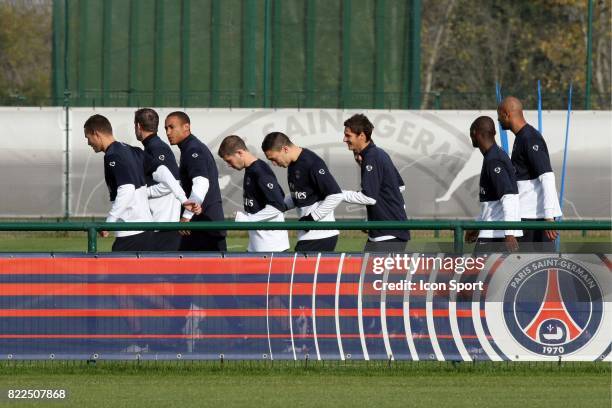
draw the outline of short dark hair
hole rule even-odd
[[[261,147],[263,152],[270,151],[276,151],[280,150],[283,146],[293,146],[293,144],[286,134],[280,132],[273,132],[266,135],[262,143]]]
[[[134,121],[139,124],[145,131],[152,132],[157,132],[159,124],[159,117],[156,111],[150,108],[140,108],[135,113]]]
[[[364,133],[368,142],[371,140],[371,135],[374,128],[373,124],[369,120],[365,115],[361,114],[355,114],[344,122],[344,126],[350,128],[350,130],[358,135]]]
[[[167,117],[168,118],[172,116],[178,117],[181,122],[181,124],[186,124],[184,123],[190,124],[190,119],[188,115],[184,112],[180,111],[175,111],[168,114]]]
[[[84,125],[84,129],[86,134],[92,134],[97,131],[98,132],[108,134],[112,134],[113,130],[109,120],[105,117],[96,113],[95,115],[90,116],[87,120]]]
[[[242,150],[249,151],[243,139],[236,135],[231,135],[224,138],[219,147],[218,151],[218,155],[222,158],[235,154],[238,150]]]
[[[480,116],[473,122],[470,128],[470,134],[474,133],[474,132],[478,131],[478,133],[486,135],[490,138],[494,138],[496,131],[494,121],[490,117],[486,116]]]

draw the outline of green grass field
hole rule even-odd
[[[0,232],[0,252],[85,252],[87,248],[87,237],[85,233],[54,233],[32,232],[21,233],[13,232]],[[600,252],[609,253],[612,249],[612,239],[609,231],[591,231],[584,236],[578,231],[562,232],[562,251],[567,252]],[[408,250],[412,252],[451,252],[453,248],[452,234],[446,231],[441,232],[439,237],[434,237],[433,231],[415,231],[409,245]],[[364,233],[353,231],[342,231],[336,248],[336,252],[361,252],[367,238]],[[233,252],[245,252],[248,242],[248,238],[245,232],[231,230],[228,234],[228,251]],[[98,238],[98,252],[110,252],[114,238]],[[295,234],[290,231],[290,242],[293,249],[295,245]],[[465,251],[469,252],[473,249],[470,244],[465,244]]]
[[[193,406],[296,407],[465,407],[568,408],[572,407],[609,408],[611,401],[611,364],[599,363],[547,364],[465,363],[395,363],[389,368],[386,363],[314,363],[275,362],[271,364],[248,362],[225,362],[222,367],[219,362],[141,363],[129,362],[100,363],[90,367],[81,362],[21,363],[0,364],[0,388],[3,394],[0,401],[8,406],[32,407],[44,405],[78,407],[100,406],[119,407],[189,407]],[[7,403],[6,390],[21,389],[66,389],[69,397],[61,403],[44,401],[14,401]]]

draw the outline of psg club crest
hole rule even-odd
[[[562,355],[576,351],[588,343],[601,324],[603,304],[601,290],[594,276],[585,268],[567,259],[552,257],[532,262],[525,266],[514,275],[507,286],[504,297],[504,318],[506,326],[514,338],[524,347],[534,353],[544,355]]]

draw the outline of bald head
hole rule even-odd
[[[522,114],[523,108],[522,104],[518,98],[511,96],[507,96],[509,97],[504,98],[500,104],[499,103],[498,109],[503,109],[504,111],[512,113],[513,112],[518,112]]]
[[[504,98],[497,108],[498,120],[505,131],[509,129],[516,134],[526,123],[523,114],[523,108],[522,104],[518,98],[509,95],[508,97]]]

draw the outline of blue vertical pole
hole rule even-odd
[[[537,82],[538,103],[538,131],[542,134],[543,134],[543,130],[542,125],[543,127],[542,118],[542,109],[541,88],[541,84],[539,79]]]
[[[506,130],[502,129],[501,124],[502,123],[498,123],[499,130],[501,143],[502,145],[502,149],[508,154],[510,154],[509,149],[508,138]],[[498,106],[501,103],[502,99],[501,86],[496,81],[496,98]]]
[[[569,129],[571,112],[572,102],[572,97],[573,87],[570,82],[568,101],[568,105],[566,123],[566,127],[564,149],[561,180],[560,195],[559,199],[561,211],[563,210],[564,202],[565,180],[566,174],[567,156],[569,133]],[[558,253],[560,246],[560,235],[556,241],[556,249]],[[559,222],[562,218],[562,216],[558,218]]]
[[[565,139],[563,160],[562,171],[561,183],[560,194],[560,204],[562,210],[563,208],[563,202],[565,186],[566,167],[567,161],[567,151],[568,147],[569,127],[570,121],[572,102],[572,97],[573,87],[570,83],[568,102],[568,106],[566,122],[566,128]]]

